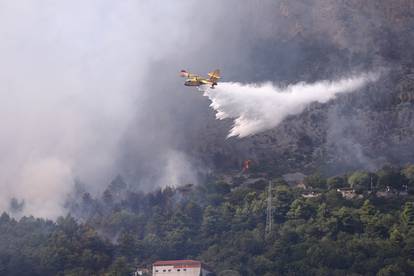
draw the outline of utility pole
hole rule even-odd
[[[272,198],[272,184],[270,180],[269,183],[268,193],[267,206],[267,210],[266,215],[267,215],[266,219],[266,223],[265,234],[267,236],[271,233],[272,229],[273,220],[273,216],[272,211],[273,213]]]
[[[373,192],[373,178],[371,173],[370,180],[370,188],[372,194]]]

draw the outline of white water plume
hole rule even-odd
[[[352,92],[361,88],[369,82],[377,81],[379,73],[365,73],[359,75],[332,81],[325,80],[309,84],[302,82],[282,87],[277,86],[269,82],[261,84],[245,84],[234,82],[223,82],[218,84],[215,89],[207,88],[202,88],[204,95],[208,97],[211,101],[211,106],[216,112],[216,118],[220,120],[228,118],[234,119],[234,124],[227,137],[235,136],[240,138],[255,134],[275,127],[284,120],[287,116],[301,113],[307,106],[313,102],[325,103],[334,98],[339,94]]]

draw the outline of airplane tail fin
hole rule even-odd
[[[214,82],[214,83],[218,81],[220,78],[220,70],[218,69],[216,70],[215,70],[211,72],[208,73],[209,78],[210,76],[210,81]]]
[[[180,72],[180,76],[183,77],[189,77],[190,74],[185,70],[181,70]]]

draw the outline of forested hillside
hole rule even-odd
[[[117,177],[99,198],[94,198],[78,184],[78,191],[66,204],[72,214],[59,218],[56,222],[28,217],[17,220],[4,213],[0,217],[0,275],[128,275],[138,267],[149,267],[154,260],[190,258],[202,260],[216,269],[216,273],[228,269],[239,271],[241,275],[411,275],[414,271],[414,165],[401,168],[386,167],[374,173],[360,171],[326,179],[316,173],[307,177],[301,183],[287,183],[281,178],[272,178],[273,229],[265,236],[266,210],[268,194],[268,181],[264,175],[255,173],[254,166],[251,174],[226,176],[227,182],[221,177],[212,176],[199,186],[188,185],[177,188],[167,188],[147,194],[131,191],[121,177]]]

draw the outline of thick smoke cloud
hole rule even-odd
[[[234,119],[234,124],[228,136],[229,137],[236,136],[242,138],[251,135],[276,127],[284,119],[290,115],[295,115],[301,113],[310,103],[314,102],[325,103],[340,94],[354,91],[360,88],[368,82],[374,81],[378,78],[378,74],[369,73],[353,77],[345,78],[335,81],[322,81],[310,84],[304,83],[299,83],[282,87],[278,87],[270,83],[266,83],[261,85],[253,84],[229,83],[221,83],[216,89],[204,88],[204,95],[208,97],[211,101],[211,106],[216,112],[216,118],[221,120],[229,118]]]
[[[237,0],[204,2],[187,0],[165,1],[114,1],[108,0],[20,1],[0,0],[0,189],[0,210],[9,210],[11,198],[25,201],[21,214],[54,217],[64,212],[64,199],[73,188],[73,179],[79,178],[89,191],[99,193],[118,174],[122,175],[130,186],[148,190],[161,186],[197,181],[197,171],[207,165],[196,150],[201,144],[220,149],[221,144],[209,146],[206,136],[225,141],[214,131],[222,127],[208,108],[208,99],[184,87],[176,73],[182,68],[202,74],[216,68],[222,69],[224,81],[294,83],[301,81],[312,83],[319,79],[331,79],[353,70],[367,71],[383,61],[377,58],[368,59],[376,53],[389,53],[388,49],[400,49],[404,44],[392,39],[377,44],[375,28],[388,18],[377,8],[376,1],[362,13],[357,6],[346,9],[336,1]],[[343,22],[344,18],[352,18],[344,12],[349,12],[356,21]],[[206,126],[210,126],[210,132],[206,134]]]
[[[186,27],[191,3],[151,1],[1,1],[0,6],[0,102],[1,117],[0,140],[0,210],[8,210],[10,199],[15,198],[24,202],[23,214],[32,214],[44,217],[55,217],[62,212],[66,195],[72,190],[74,179],[78,177],[93,191],[102,190],[118,172],[115,162],[122,138],[130,122],[138,112],[139,116],[146,116],[136,109],[144,103],[139,99],[147,92],[144,81],[152,61],[171,54],[187,34]]]

